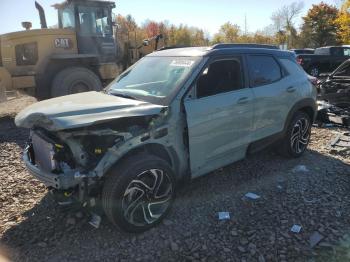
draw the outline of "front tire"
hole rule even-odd
[[[287,132],[285,136],[282,140],[277,149],[280,154],[284,156],[289,157],[297,158],[303,155],[306,150],[310,140],[311,132],[311,120],[308,114],[303,112],[299,111],[294,116],[290,124],[289,124]]]
[[[175,197],[175,176],[171,168],[167,162],[153,155],[139,154],[125,160],[113,168],[107,176],[102,194],[102,203],[104,211],[111,222],[125,231],[137,233],[145,231],[158,224],[168,213]]]
[[[58,73],[55,77],[52,83],[51,90],[51,97],[57,97],[72,94],[90,91],[102,91],[102,84],[99,78],[95,73],[88,69],[83,67],[71,67],[63,70]]]

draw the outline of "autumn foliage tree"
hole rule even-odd
[[[341,41],[343,43],[349,44],[350,42],[350,0],[345,0],[339,12],[338,17],[336,20],[336,24],[337,23],[339,28],[338,31],[338,37]]]
[[[334,6],[322,2],[317,5],[313,5],[305,17],[303,17],[304,24],[302,26],[302,30],[301,34],[305,41],[305,45],[309,45],[315,47],[325,46],[330,45],[334,45],[338,44],[338,36],[337,38],[338,25],[336,21],[338,16],[338,9]]]
[[[239,26],[231,23],[229,21],[221,26],[219,31],[218,33],[214,35],[213,42],[214,43],[233,43],[237,42],[239,36],[240,30]]]

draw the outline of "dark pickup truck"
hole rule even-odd
[[[346,60],[350,58],[350,47],[340,47],[332,46],[330,47],[324,47],[315,49],[314,54],[303,54],[297,55],[297,59],[298,63],[302,66],[307,73],[317,78],[321,73],[329,73],[333,71],[341,64]]]

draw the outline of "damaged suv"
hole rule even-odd
[[[296,62],[293,53],[273,49],[268,46],[222,44],[211,47],[169,49],[152,53],[127,70],[106,88],[104,93],[90,92],[51,99],[34,104],[18,114],[15,121],[18,126],[31,129],[30,138],[24,153],[24,160],[30,173],[41,181],[63,202],[78,200],[83,206],[97,210],[101,208],[112,223],[127,231],[141,232],[159,223],[169,210],[179,182],[198,177],[243,158],[247,155],[277,142],[279,152],[290,157],[300,157],[306,149],[309,142],[311,125],[316,115],[316,90],[302,69]]]

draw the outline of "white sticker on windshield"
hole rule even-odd
[[[170,65],[170,66],[185,67],[191,67],[194,63],[194,61],[190,60],[173,60],[171,64]]]

